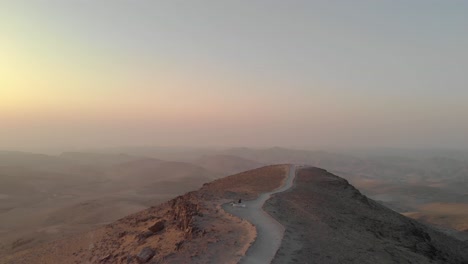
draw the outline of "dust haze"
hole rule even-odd
[[[1,251],[5,254],[28,248],[38,244],[90,230],[190,191],[197,189],[206,183],[225,176],[271,164],[282,163],[308,164],[326,169],[347,179],[365,194],[398,212],[426,223],[464,240],[468,238],[468,216],[466,209],[468,205],[468,151],[432,150],[405,150],[389,149],[362,151],[354,151],[354,156],[344,152],[317,151],[279,148],[245,148],[211,149],[155,147],[122,148],[82,152],[65,152],[58,155],[35,154],[22,152],[4,151],[0,152],[0,223]]]
[[[0,1],[0,213],[0,264],[61,263],[129,264],[154,263],[258,263],[259,255],[267,263],[371,263],[468,263],[468,81],[466,71],[468,67],[468,1],[340,1],[248,1],[40,1]]]

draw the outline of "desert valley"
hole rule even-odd
[[[118,0],[1,0],[0,13],[0,264],[355,264],[468,264],[468,51],[468,1],[413,0],[409,1],[381,0],[330,1],[326,0],[254,0],[244,1]]]
[[[3,263],[54,263],[64,260],[68,263],[132,263],[130,259],[148,246],[157,252],[151,258],[154,263],[235,263],[242,259],[257,236],[258,229],[245,217],[236,215],[220,206],[239,199],[248,201],[265,192],[279,188],[289,169],[287,165],[272,165],[277,163],[307,165],[304,169],[298,168],[297,177],[291,191],[275,194],[262,207],[286,229],[278,251],[273,254],[273,263],[303,263],[310,258],[316,258],[318,263],[342,263],[347,260],[351,262],[372,263],[380,259],[403,262],[465,263],[466,255],[468,217],[464,209],[468,204],[468,195],[463,192],[465,161],[451,158],[447,153],[408,155],[399,157],[374,154],[357,157],[346,154],[278,148],[256,149],[192,150],[190,156],[182,155],[180,150],[162,151],[156,148],[151,151],[147,149],[133,150],[127,154],[107,152],[79,152],[50,155],[10,152],[3,152],[1,162],[1,254]],[[164,231],[148,233],[151,225],[161,221],[165,223]],[[444,162],[445,166],[427,166],[435,161]],[[347,249],[339,254],[331,254],[337,248]],[[316,167],[323,168],[344,178],[337,177]],[[386,240],[384,248],[377,245]],[[344,179],[358,188],[366,197]]]

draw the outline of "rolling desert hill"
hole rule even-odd
[[[224,153],[266,164],[273,164],[279,162],[287,162],[297,164],[306,164],[317,167],[323,168],[346,179],[366,195],[398,212],[403,213],[434,226],[447,233],[468,240],[463,223],[468,223],[468,215],[459,212],[460,208],[468,206],[468,152],[464,151],[432,150],[394,150],[390,149],[359,151],[351,151],[340,153],[335,153],[324,151],[315,151],[274,147],[263,149],[239,148],[227,149]],[[457,205],[445,207],[441,210],[426,210],[430,207],[434,209],[434,204],[440,204]]]
[[[367,166],[367,161],[363,159],[348,155],[323,151],[315,151],[283,148],[279,147],[274,147],[272,148],[261,149],[241,148],[234,148],[225,150],[226,154],[240,157],[246,159],[266,164],[275,164],[284,162],[298,164],[307,164],[311,166],[320,166],[320,167],[340,169],[349,168],[363,167]]]
[[[133,214],[94,230],[53,242],[46,243],[2,257],[0,263],[175,263],[238,263],[248,251],[256,236],[256,227],[246,221],[224,211],[221,206],[230,201],[240,199],[256,199],[260,194],[271,191],[283,185],[289,170],[289,165],[272,165],[230,176],[205,184],[202,188],[145,210]],[[264,206],[265,210],[282,224],[285,230],[281,245],[272,263],[460,263],[468,263],[468,243],[456,239],[400,214],[366,197],[345,180],[324,170],[313,167],[298,168],[294,186],[282,193],[275,194]]]
[[[310,165],[323,168],[346,179],[367,196],[392,209],[461,239],[468,240],[466,229],[468,215],[462,212],[468,203],[468,154],[463,152],[431,151],[422,152],[400,151],[383,151],[366,153],[350,152],[343,154],[321,151],[299,150],[275,147],[264,149],[241,148],[222,150],[216,149],[150,148],[118,149],[113,152],[66,152],[56,156],[21,152],[0,151],[0,252],[9,251],[15,241],[32,241],[15,248],[17,250],[61,236],[79,233],[113,221],[119,218],[147,207],[173,198],[188,191],[196,190],[204,183],[220,177],[279,162]],[[50,214],[55,219],[60,219],[62,213],[64,218],[77,218],[73,222],[65,221],[65,225],[51,225],[47,219]],[[84,215],[76,216],[81,210]]]
[[[187,193],[172,200],[128,216],[106,226],[75,236],[58,241],[47,243],[15,253],[0,259],[0,263],[137,263],[138,255],[146,250],[156,263],[234,263],[239,260],[255,237],[255,228],[247,222],[226,213],[220,208],[222,204],[234,198],[251,199],[266,191],[278,188],[285,177],[287,166],[280,165],[266,167],[246,172],[214,181],[203,186],[199,191]]]
[[[219,154],[215,155],[204,155],[197,159],[192,162],[210,171],[217,172],[222,174],[229,175],[236,174],[245,171],[250,170],[264,166],[264,164],[259,162],[231,155],[226,155]]]
[[[92,165],[101,167],[105,167],[120,164],[124,164],[124,163],[142,159],[146,157],[142,156],[139,156],[122,153],[104,153],[82,152],[62,152],[58,157],[80,164],[85,165]]]
[[[2,152],[0,163],[0,255],[8,254],[49,241],[84,232],[112,222],[127,215],[140,211],[151,206],[171,199],[186,192],[195,190],[218,177],[219,173],[212,172],[194,164],[182,162],[168,162],[152,158],[120,154],[68,153],[57,156],[12,152]]]
[[[53,156],[44,154],[40,154],[23,152],[13,151],[0,151],[0,166],[16,166],[29,167],[52,168],[56,167],[60,168],[67,165],[73,165],[74,163],[63,158],[57,156]]]

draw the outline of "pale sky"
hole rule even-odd
[[[317,1],[168,1],[4,0],[0,2],[0,149],[81,148],[133,145],[248,146],[267,146],[402,147],[468,148],[468,1],[417,0]]]

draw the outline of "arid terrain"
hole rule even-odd
[[[203,185],[201,189],[186,194],[161,204],[128,216],[99,228],[53,242],[44,243],[0,258],[0,263],[170,263],[246,263],[244,257],[256,242],[259,228],[263,228],[263,222],[255,225],[246,220],[230,214],[222,209],[222,205],[240,199],[251,200],[284,186],[291,166],[287,165],[272,165],[223,178]],[[279,248],[273,259],[273,263],[457,263],[468,262],[468,243],[456,239],[391,210],[363,195],[345,180],[322,169],[311,167],[297,169],[293,186],[285,188],[266,202],[265,210],[286,229]]]
[[[371,151],[358,151],[334,152],[299,150],[280,148],[258,149],[238,148],[225,151],[229,154],[267,164],[282,162],[311,165],[325,169],[346,179],[363,193],[373,199],[398,212],[402,213],[438,228],[440,230],[464,240],[468,240],[467,229],[468,217],[465,209],[468,204],[468,152],[452,150],[399,150],[387,149]]]
[[[150,1],[0,0],[0,264],[222,264],[307,263],[330,264],[363,263],[468,264],[468,51],[468,1],[417,0],[407,1],[329,1],[325,0],[271,1],[156,0]]]
[[[295,186],[289,191],[277,194],[272,199],[267,201],[266,210],[283,224],[286,228],[284,239],[273,263],[426,263],[468,263],[468,243],[456,239],[430,228],[416,221],[405,217],[364,196],[344,179],[336,176],[322,169],[312,167],[299,170],[296,177]]]
[[[253,178],[245,174],[224,178],[225,176],[253,169],[269,164],[281,163],[308,164],[323,168],[346,179],[363,193],[378,203],[411,218],[415,219],[460,240],[468,240],[467,213],[468,198],[465,181],[468,156],[462,153],[375,153],[337,154],[329,152],[286,149],[282,148],[258,149],[241,148],[221,150],[195,149],[190,151],[146,148],[135,148],[112,151],[67,152],[57,155],[49,155],[14,152],[0,152],[0,256],[18,256],[32,249],[42,248],[54,241],[80,237],[96,229],[97,234],[110,225],[119,226],[121,231],[128,227],[115,224],[117,220],[159,205],[187,192],[196,190],[206,183],[223,178],[207,186],[218,186],[203,195],[215,200],[224,199],[253,198],[246,190],[247,183],[237,190],[236,183],[245,181],[255,186],[265,185],[265,178]],[[144,230],[150,221],[135,225],[133,232]],[[168,218],[155,213],[155,218]],[[265,186],[265,191],[275,188]],[[245,231],[249,238],[253,233]],[[85,255],[89,261],[91,255]],[[135,248],[130,252],[135,253]]]
[[[253,199],[262,193],[278,188],[286,177],[288,166],[279,165],[261,168],[232,176],[206,184],[198,192],[191,192],[162,204],[129,216],[98,229],[83,234],[18,252],[5,258],[0,259],[0,263],[136,263],[147,262],[140,260],[141,254],[147,247],[151,253],[149,258],[156,263],[236,263],[243,255],[255,238],[256,234],[255,228],[248,222],[235,217],[224,212],[221,208],[222,204],[235,199]]]
[[[0,152],[0,256],[49,241],[90,230],[112,222],[127,215],[140,211],[201,187],[205,183],[224,176],[260,167],[258,163],[246,161],[240,158],[216,155],[200,157],[195,162],[166,161],[159,159],[137,155],[98,153],[71,152],[58,155],[49,155],[14,152]]]

